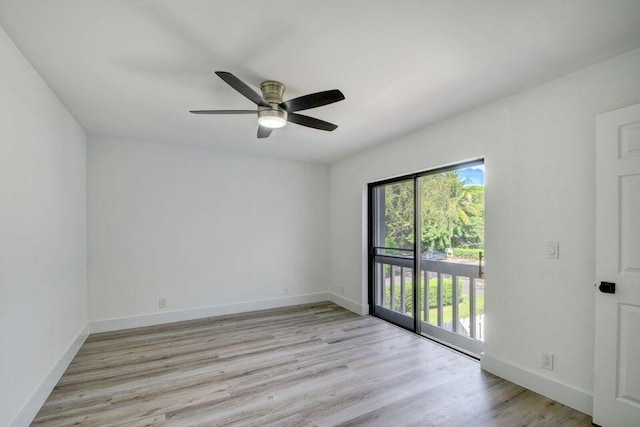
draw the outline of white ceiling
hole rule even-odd
[[[620,53],[640,47],[640,0],[450,0],[383,1],[365,0],[285,1],[125,0],[0,0],[0,24],[89,134],[200,146],[217,150],[327,163],[395,138],[442,119],[527,88]],[[213,74],[215,70],[230,71],[257,90],[262,80],[279,80],[287,86],[285,99],[336,87],[344,93],[347,100],[303,113],[340,125],[335,132],[325,132],[290,124],[265,139],[257,140],[255,116],[196,116],[188,113],[188,109],[253,109],[254,105]]]

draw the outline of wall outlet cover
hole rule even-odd
[[[542,367],[546,369],[553,370],[553,354],[544,352],[542,354]]]
[[[547,245],[547,259],[559,259],[559,243],[557,242],[548,242]]]

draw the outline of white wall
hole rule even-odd
[[[461,115],[417,133],[327,167],[319,165],[227,154],[145,142],[93,137],[89,146],[88,180],[86,172],[86,135],[0,28],[0,378],[0,425],[26,422],[46,396],[46,390],[85,333],[87,319],[86,262],[86,182],[89,186],[89,320],[103,329],[323,299],[327,289],[343,303],[366,306],[364,189],[367,182],[480,156],[486,157],[487,177],[486,218],[487,340],[483,365],[587,412],[593,380],[594,180],[594,115],[640,101],[640,50],[625,54],[495,103]],[[555,353],[555,371],[544,371],[539,367],[541,350]],[[560,260],[545,259],[546,241],[560,241]],[[166,312],[156,306],[159,296],[168,299]]]
[[[594,177],[595,148],[594,117],[599,113],[640,102],[640,50],[636,50],[443,122],[401,139],[332,165],[330,172],[331,270],[330,292],[339,294],[345,287],[345,298],[366,305],[366,260],[363,248],[366,219],[363,213],[363,188],[367,182],[481,156],[486,157],[486,298],[487,334],[483,366],[589,413],[593,381],[595,200]],[[546,260],[545,251],[547,241],[560,241],[560,260]],[[555,370],[549,371],[540,368],[541,351],[555,353]]]
[[[110,329],[325,299],[328,285],[328,166],[229,154],[146,142],[91,137],[89,145],[89,309],[93,331]],[[167,298],[167,310],[158,309],[159,297]]]
[[[0,425],[5,426],[15,419],[17,425],[27,424],[38,409],[57,380],[73,351],[73,346],[83,339],[87,324],[86,281],[86,134],[22,55],[4,31],[0,28],[0,152]]]

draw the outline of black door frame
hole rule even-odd
[[[367,243],[368,265],[368,296],[369,314],[383,319],[420,335],[421,323],[419,316],[420,287],[418,286],[420,278],[421,239],[420,220],[420,210],[416,207],[421,206],[419,186],[419,177],[480,165],[485,163],[484,156],[475,159],[391,178],[373,182],[367,183],[367,224],[368,236]],[[408,180],[413,180],[414,200],[414,213],[413,276],[413,325],[407,324],[405,316],[383,307],[376,307],[375,300],[375,272],[374,272],[376,253],[374,230],[374,190],[382,186]]]

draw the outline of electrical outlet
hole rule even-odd
[[[289,294],[289,290],[288,288],[284,288],[284,295],[288,295]]]
[[[546,369],[553,370],[553,354],[543,352],[542,355],[542,367]]]
[[[547,258],[550,259],[559,259],[559,243],[557,242],[548,242],[547,245]]]
[[[166,309],[167,307],[167,303],[166,298],[159,298],[158,301],[158,307],[161,309]]]

